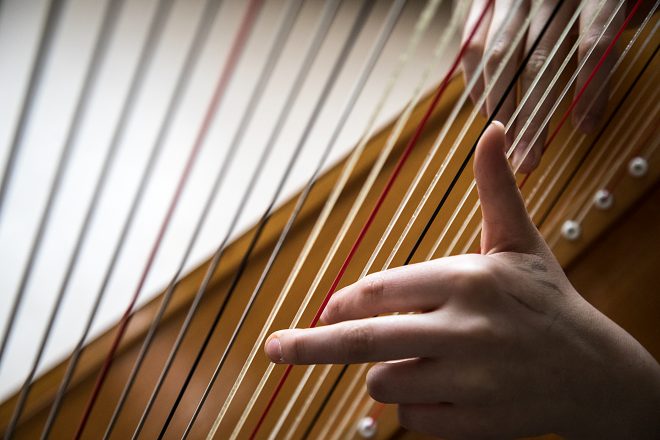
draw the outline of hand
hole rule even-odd
[[[482,255],[468,255],[445,258],[373,274],[334,294],[321,319],[329,325],[317,328],[285,330],[274,333],[266,343],[266,352],[273,362],[294,364],[379,362],[368,372],[367,385],[371,396],[378,401],[398,404],[401,423],[410,429],[444,437],[512,437],[554,432],[581,438],[640,438],[660,435],[660,366],[632,337],[578,296],[530,220],[504,154],[504,130],[502,125],[494,122],[481,139],[475,156],[475,172],[483,214]],[[401,315],[373,316],[396,312]]]
[[[528,98],[515,122],[511,135],[507,139],[510,146],[526,122],[532,117],[532,122],[524,133],[513,155],[514,166],[520,164],[520,172],[530,173],[540,162],[543,146],[547,133],[547,124],[523,161],[524,153],[553,105],[564,85],[557,82],[535,116],[531,114],[576,40],[577,31],[582,35],[578,51],[578,61],[583,60],[591,48],[595,48],[578,74],[575,85],[575,93],[581,89],[623,23],[627,12],[626,4],[618,9],[619,1],[607,0],[599,13],[600,0],[585,0],[575,31],[568,34]],[[496,71],[530,11],[530,1],[523,0],[521,8],[505,23],[507,14],[513,6],[515,0],[496,0],[471,42],[463,59],[463,70],[467,81],[475,75],[486,48],[493,48],[492,54],[485,64],[483,72],[472,91],[471,98],[475,104],[483,93],[487,84],[491,83]],[[617,58],[615,53],[611,53],[588,87],[572,113],[573,123],[586,133],[593,131],[603,119],[609,96],[607,77]],[[557,0],[543,1],[532,20],[528,30],[487,97],[485,108],[480,109],[483,115],[491,114],[514,75],[519,64],[531,47],[555,8]],[[526,66],[520,81],[520,99],[530,88],[578,6],[579,1],[567,0],[560,8]],[[474,0],[467,18],[463,38],[465,42],[488,0]],[[506,124],[516,109],[516,92],[509,94],[495,118]],[[652,2],[636,12],[636,17],[643,17]],[[614,18],[599,41],[598,37],[608,21],[614,14]],[[495,38],[498,30],[504,24],[505,28],[498,39]],[[587,26],[595,15],[593,26]],[[628,8],[635,2],[628,1]]]

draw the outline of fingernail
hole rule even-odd
[[[265,348],[266,353],[271,360],[276,363],[282,363],[283,361],[282,349],[281,344],[278,337],[272,334],[266,343]]]

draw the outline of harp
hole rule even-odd
[[[53,0],[41,2],[0,2],[0,50],[3,67],[2,180],[0,190],[0,257],[2,261],[2,322],[0,427],[6,438],[403,438],[392,408],[371,401],[363,384],[368,365],[287,367],[270,365],[260,348],[270,331],[314,322],[325,293],[384,268],[478,250],[480,218],[471,169],[472,148],[488,121],[468,99],[475,84],[459,74],[465,46],[460,39],[468,2],[274,1],[120,1],[94,2]],[[660,302],[653,290],[659,240],[657,125],[657,2],[614,2],[622,27],[602,27],[594,35],[616,34],[610,48],[594,40],[589,56],[606,60],[609,97],[601,124],[590,134],[581,133],[568,119],[576,101],[574,73],[586,67],[574,57],[578,42],[564,58],[551,53],[539,74],[553,80],[545,111],[531,106],[549,132],[539,167],[518,180],[530,213],[580,292],[659,356],[657,318]],[[521,38],[544,2],[516,0],[509,16],[527,4],[527,20],[517,36]],[[497,76],[509,65],[524,66],[531,52],[516,59],[512,50],[502,52]],[[567,39],[586,1],[573,4],[562,39]],[[517,108],[527,99],[512,80],[506,93],[519,94]],[[493,54],[486,49],[480,71]],[[493,5],[484,0],[482,19]],[[558,1],[553,12],[573,2]]]

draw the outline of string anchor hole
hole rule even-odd
[[[369,439],[374,437],[377,431],[377,423],[372,417],[367,416],[360,419],[357,426],[357,431],[359,435],[363,438]]]
[[[606,189],[600,189],[595,193],[593,201],[595,207],[602,210],[606,210],[612,207],[614,201],[613,194]]]
[[[561,233],[564,238],[570,241],[574,241],[578,239],[581,235],[581,226],[577,221],[573,220],[568,220],[563,223],[561,230]]]
[[[648,161],[644,157],[638,156],[630,160],[628,168],[629,173],[634,177],[642,177],[647,174],[648,168]]]

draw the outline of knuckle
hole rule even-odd
[[[595,33],[590,33],[583,36],[578,48],[578,52],[580,59],[588,56],[593,47],[593,52],[591,53],[591,57],[595,57],[603,54],[606,50],[611,40],[613,37],[606,33],[601,36],[599,32]]]
[[[492,49],[491,47],[490,55],[487,60],[484,68],[487,76],[492,76],[496,71],[504,59],[508,48],[506,43],[500,40],[493,44]]]
[[[324,313],[324,320],[328,323],[333,323],[338,321],[342,315],[343,311],[343,307],[342,302],[336,298],[332,298],[328,303],[325,308]]]
[[[538,48],[532,52],[523,73],[524,80],[528,82],[532,82],[542,70],[543,66],[548,58],[548,51],[544,49]]]
[[[346,327],[344,331],[344,335],[343,339],[345,344],[345,351],[349,360],[353,361],[358,360],[367,359],[372,351],[374,343],[374,334],[372,328],[367,325],[357,323]]]
[[[481,259],[475,260],[469,260],[462,264],[456,276],[456,281],[460,290],[466,295],[480,296],[487,292],[492,287],[495,280],[494,268],[486,261]]]
[[[476,58],[476,59],[480,58],[484,50],[484,46],[481,42],[475,41],[473,38],[468,44],[466,48],[465,54],[472,58]]]
[[[383,276],[379,274],[370,274],[364,278],[360,283],[359,292],[362,300],[369,304],[378,304],[382,299],[384,293],[385,285]]]

